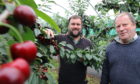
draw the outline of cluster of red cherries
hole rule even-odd
[[[13,60],[7,63],[0,65],[0,84],[24,84],[24,83],[29,77],[31,72],[30,67],[30,63],[34,61],[36,57],[37,52],[37,48],[35,44],[31,41],[25,41],[21,43],[15,43],[10,46],[10,51],[9,49],[11,56],[11,57]],[[22,5],[18,6],[14,9],[13,16],[15,20],[19,23],[24,25],[29,26],[33,25],[36,21],[36,17],[35,13],[31,7],[25,5]],[[9,30],[10,29],[4,26],[0,26],[0,34],[4,34],[8,32]],[[1,22],[8,24],[9,24],[7,20],[6,19],[2,21]]]

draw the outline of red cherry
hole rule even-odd
[[[8,67],[0,69],[0,84],[24,84],[24,77],[22,73],[17,69],[12,67]]]
[[[35,44],[31,41],[26,41],[22,43],[16,43],[12,45],[11,44],[10,50],[13,58],[15,59],[21,57],[19,58],[23,58],[30,63],[36,58],[37,50],[37,48]]]
[[[34,11],[31,7],[25,5],[21,5],[17,7],[16,7],[14,11],[14,15],[15,19],[19,21],[20,23],[24,25],[31,26],[36,22],[36,15]]]
[[[3,68],[9,67],[11,64],[12,63],[5,63],[7,64],[2,64],[0,67],[0,69]]]
[[[14,67],[21,71],[22,75],[23,74],[25,78],[25,80],[29,78],[30,74],[30,67],[28,63],[26,62],[28,61],[23,60],[25,59],[19,58],[17,59],[13,62],[12,62],[10,66],[13,67]]]
[[[18,58],[12,62],[4,64],[0,67],[0,69],[8,67],[13,67],[19,70],[24,76],[24,80],[27,80],[29,78],[30,74],[30,67],[28,63],[27,64],[27,60],[26,62],[23,58]]]

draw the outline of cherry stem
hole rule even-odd
[[[16,28],[11,25],[0,22],[0,26],[4,26],[9,28],[17,35],[19,42],[21,42],[22,44],[23,40],[23,39],[19,32],[18,32]]]

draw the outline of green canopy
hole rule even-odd
[[[95,34],[94,30],[92,28],[88,28],[89,34],[89,36],[91,36]],[[84,27],[82,30],[83,35],[87,34],[86,33],[86,31]]]
[[[109,35],[116,35],[117,33],[115,29],[111,29],[109,32]]]

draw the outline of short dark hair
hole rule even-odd
[[[81,16],[75,15],[71,16],[68,20],[68,25],[71,19],[80,19],[82,24],[82,20]]]
[[[116,19],[121,16],[127,15],[132,23],[135,24],[136,24],[136,22],[133,15],[131,13],[127,12],[123,12],[119,14],[118,14],[115,19],[115,21],[116,23]]]

